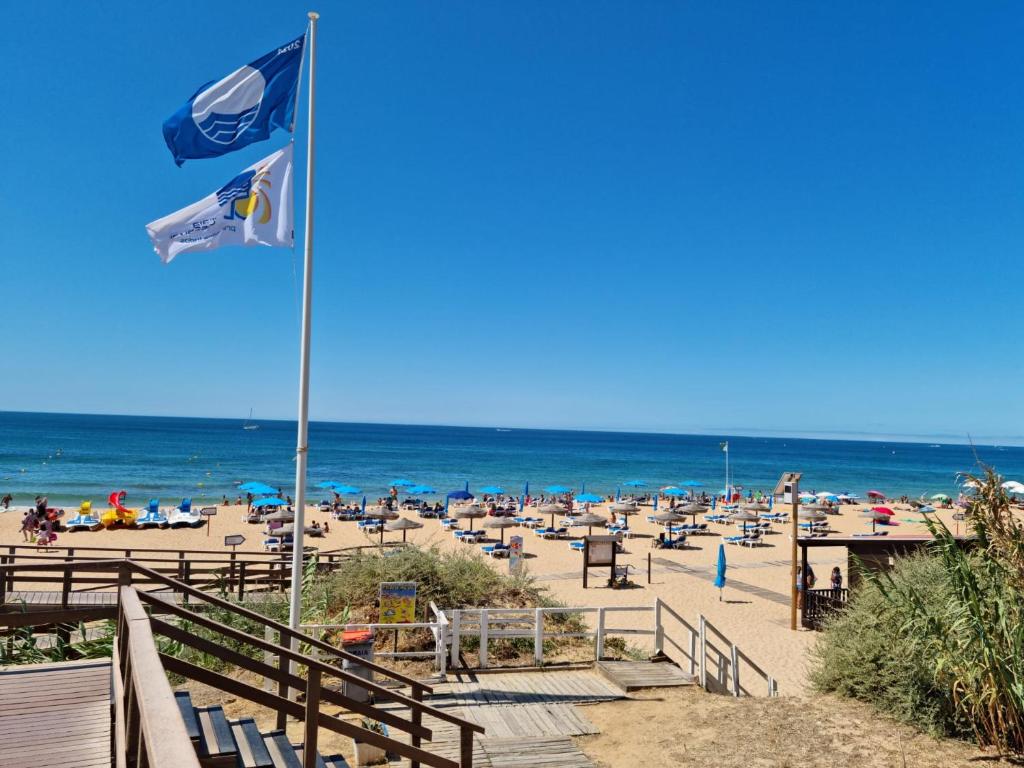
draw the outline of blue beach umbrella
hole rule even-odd
[[[261,482],[248,482],[238,486],[239,490],[240,490],[257,495],[268,494],[277,494],[278,489]]]
[[[335,486],[334,491],[340,495],[357,495],[361,493],[361,489],[350,485],[339,484]]]
[[[481,493],[492,495],[500,495],[506,493],[502,487],[493,485],[488,485],[480,488]]]
[[[678,488],[671,488],[664,491],[665,496],[679,497],[687,495],[686,492]]]
[[[288,503],[284,500],[276,497],[264,497],[253,502],[253,507],[274,506],[283,506]]]
[[[598,503],[602,501],[602,497],[592,493],[581,493],[575,497],[577,501],[587,503]]]
[[[519,510],[520,514],[522,514],[524,510],[526,497],[529,495],[529,483],[527,480],[524,484],[523,492],[521,498],[520,497]]]
[[[362,499],[360,513],[361,515],[365,514],[366,505],[367,501],[366,496],[363,496]]]
[[[720,589],[720,602],[722,599],[722,591],[726,583],[726,575],[727,565],[724,544],[720,544],[717,561],[716,577],[714,582],[714,586]]]
[[[571,492],[571,489],[561,485],[556,484],[544,488],[545,492],[553,494],[563,494]]]
[[[457,490],[451,492],[447,494],[447,499],[460,500],[468,500],[474,498],[473,495],[466,490]]]
[[[655,493],[654,497],[653,506],[653,511],[657,513],[658,507],[659,495]]]

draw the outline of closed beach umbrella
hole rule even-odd
[[[423,527],[422,523],[403,517],[399,517],[398,519],[387,522],[384,527],[387,531],[396,531],[401,530],[403,535],[403,543],[407,538],[407,534],[408,530],[418,529]],[[382,541],[383,539],[383,529],[382,531]]]
[[[504,544],[504,529],[520,525],[514,519],[506,517],[493,517],[484,522],[484,527],[490,529],[500,529],[500,541]]]
[[[746,533],[746,524],[749,522],[757,521],[757,515],[745,509],[741,509],[727,517],[732,523],[739,522],[741,523],[744,534]]]
[[[726,575],[727,565],[724,544],[720,544],[717,561],[716,576],[714,583],[715,587],[719,588],[720,592],[720,602],[722,599],[722,591],[726,583]]]
[[[586,513],[575,519],[578,525],[586,525],[588,528],[588,534],[592,533],[592,527],[596,526],[603,527],[607,525],[607,519],[601,516],[591,513]]]

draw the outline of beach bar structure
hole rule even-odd
[[[808,566],[808,548],[843,547],[847,552],[847,588],[837,589],[830,588],[805,590],[800,612],[801,626],[811,629],[819,629],[824,618],[845,606],[849,596],[849,588],[855,588],[861,580],[862,568],[878,573],[887,570],[895,564],[896,558],[911,555],[935,540],[929,535],[888,535],[884,536],[801,537],[796,540],[800,550],[800,574],[806,574]],[[956,541],[962,546],[973,547],[976,540],[971,537],[956,536]],[[824,581],[825,574],[818,576]]]

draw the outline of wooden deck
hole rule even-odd
[[[601,661],[596,664],[596,669],[626,692],[647,688],[672,687],[696,684],[695,677],[682,671],[676,664],[622,661]]]
[[[589,670],[476,674],[470,673],[455,674],[452,683],[434,686],[435,693],[431,703],[446,699],[465,710],[469,707],[483,705],[566,704],[592,703],[623,698],[623,692],[599,673]]]
[[[532,704],[508,706],[500,705],[467,708],[462,711],[465,719],[485,727],[487,739],[498,738],[561,737],[599,733],[594,725],[582,715],[579,708],[571,704]]]
[[[111,764],[111,701],[110,696],[111,672],[109,660],[108,661],[68,662],[8,668],[0,673],[0,763],[6,768],[40,768],[60,765],[66,768],[109,768]]]

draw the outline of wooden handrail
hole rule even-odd
[[[127,733],[126,747],[130,747],[137,739],[139,751],[145,753],[145,763],[152,768],[199,768],[200,764],[181,717],[152,635],[148,618],[132,587],[122,587],[119,594],[121,611],[119,633],[128,635],[118,639],[118,647],[125,649],[118,662],[127,670],[121,679],[125,699],[123,711],[127,719],[126,727]],[[131,733],[136,721],[140,734]]]
[[[229,557],[233,553],[223,550],[197,549],[176,549],[172,550],[156,548],[121,547],[73,546],[62,546],[47,546],[46,550],[73,551],[85,551],[135,553],[156,553],[166,555],[173,553],[179,556],[183,554],[215,554]],[[30,550],[38,553],[39,549],[38,545],[32,544],[22,544],[8,545],[0,544],[0,549],[6,550],[8,554],[15,554],[15,550]],[[250,551],[236,553],[271,559],[282,559],[282,553]],[[292,553],[284,553],[285,558],[290,562]]]

